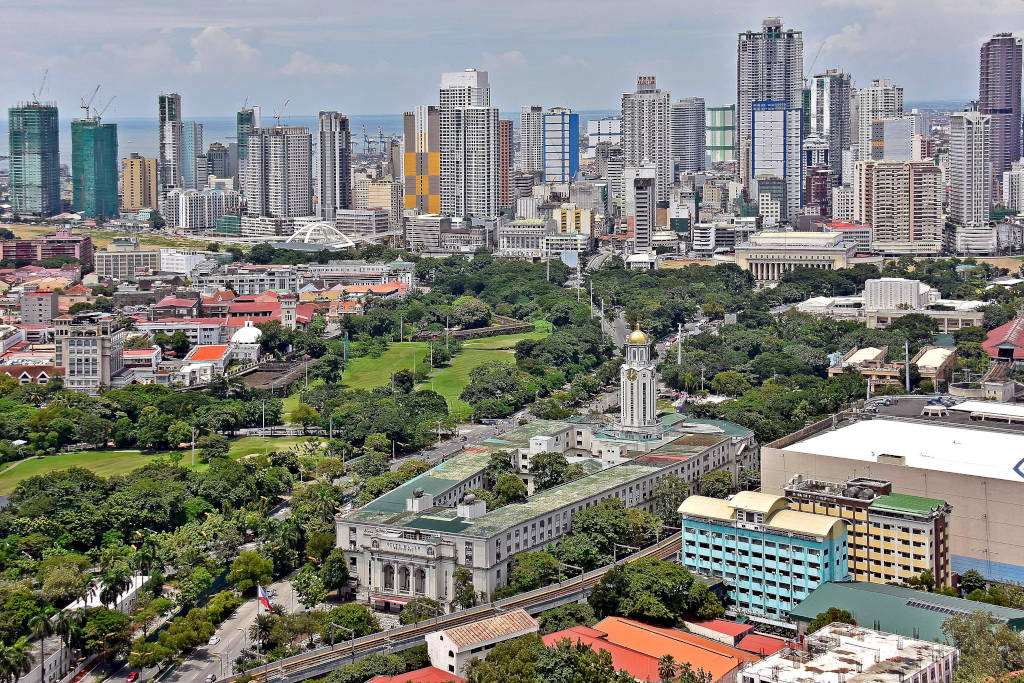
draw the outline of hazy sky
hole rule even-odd
[[[617,108],[621,91],[632,89],[637,73],[650,73],[675,96],[704,96],[710,105],[734,102],[736,32],[759,27],[763,16],[781,15],[785,26],[804,30],[805,69],[824,42],[814,70],[838,66],[850,71],[858,83],[886,76],[904,85],[907,101],[977,98],[978,47],[993,32],[1012,31],[1024,36],[1024,3],[1020,0],[826,0],[819,2],[742,2],[734,0],[517,0],[513,1],[393,0],[382,2],[275,0],[0,0],[0,79],[6,107],[36,91],[45,67],[50,72],[42,98],[59,102],[64,119],[78,114],[79,100],[101,82],[100,102],[117,95],[105,118],[155,116],[157,94],[163,90],[182,93],[184,118],[232,114],[247,98],[270,113],[289,97],[288,114],[313,114],[320,108],[352,113],[398,113],[418,104],[436,103],[440,72],[474,66],[490,71],[493,102],[504,111],[526,104],[565,105],[580,109]]]

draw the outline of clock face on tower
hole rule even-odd
[[[627,370],[626,376],[628,380],[633,381],[637,379],[638,375],[637,371],[632,368]]]

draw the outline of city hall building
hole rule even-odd
[[[454,599],[454,572],[461,567],[470,571],[475,592],[489,597],[506,582],[515,554],[539,550],[562,539],[570,529],[573,515],[612,497],[630,507],[654,511],[653,491],[659,480],[673,474],[695,483],[701,475],[714,470],[728,470],[736,477],[740,468],[756,464],[757,451],[752,432],[731,423],[711,420],[684,420],[682,415],[654,416],[654,398],[657,388],[646,335],[636,330],[630,337],[621,379],[623,400],[618,421],[612,422],[600,416],[583,416],[564,421],[538,420],[469,448],[351,513],[336,515],[336,545],[345,551],[351,575],[376,606],[386,609],[398,607],[416,597],[429,597],[447,605]],[[588,474],[578,479],[531,495],[525,501],[487,511],[485,503],[467,492],[482,486],[491,453],[508,451],[514,468],[532,493],[533,477],[529,472],[531,457],[544,452],[562,452],[571,463],[579,463]]]

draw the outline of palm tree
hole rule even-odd
[[[671,654],[665,654],[658,660],[658,672],[659,678],[663,681],[670,681],[675,678],[678,672],[678,666],[674,658]]]
[[[1,657],[4,674],[12,683],[16,683],[24,675],[31,671],[34,660],[33,656],[29,653],[29,646],[24,636],[15,641],[11,646],[2,648],[3,652]]]
[[[50,619],[54,611],[53,607],[47,606],[31,617],[27,623],[33,635],[39,640],[40,646],[40,682],[45,681],[45,667],[46,663],[45,650],[45,641],[47,637],[53,633],[54,625]]]
[[[260,645],[265,649],[266,641],[268,640],[274,624],[274,620],[267,614],[259,614],[250,628],[250,638],[254,641],[259,641]]]
[[[103,585],[99,594],[99,599],[103,605],[111,605],[111,609],[116,609],[118,598],[130,587],[132,582],[128,571],[120,567],[104,573],[101,580]]]

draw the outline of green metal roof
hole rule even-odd
[[[723,420],[703,419],[688,417],[687,422],[714,426],[722,429],[725,434],[736,437],[748,437],[752,435],[753,431],[747,428],[732,422]]]
[[[992,613],[996,618],[1016,630],[1024,629],[1024,610],[1002,607],[893,585],[862,582],[829,582],[818,587],[789,614],[794,620],[808,622],[831,607],[848,610],[860,626],[934,642],[947,642],[942,630],[942,622],[954,614],[964,614],[982,610]]]
[[[887,509],[926,515],[930,513],[935,509],[945,507],[946,501],[938,499],[902,494],[889,494],[875,499],[869,506],[873,509]]]

